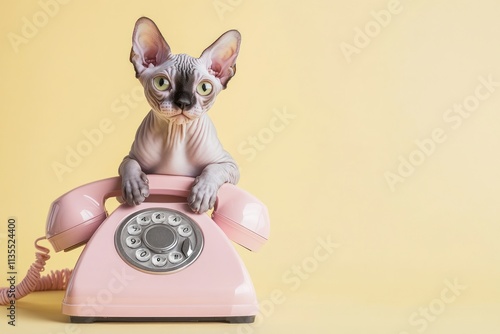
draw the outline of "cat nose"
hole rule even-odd
[[[187,107],[189,107],[191,104],[191,100],[189,95],[185,93],[182,93],[176,98],[174,102],[179,108],[184,109]]]

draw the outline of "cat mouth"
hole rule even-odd
[[[188,123],[198,118],[200,116],[195,113],[189,112],[186,110],[179,109],[177,110],[164,110],[160,109],[159,112],[162,116],[162,118],[163,118],[174,124],[183,124]]]

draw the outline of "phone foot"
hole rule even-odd
[[[73,323],[83,323],[106,322],[214,322],[239,323],[253,323],[256,317],[252,315],[253,316],[239,316],[217,317],[90,317],[70,316],[70,321]]]

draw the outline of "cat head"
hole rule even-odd
[[[152,20],[142,17],[136,23],[133,34],[130,60],[133,64],[137,77],[144,87],[146,97],[153,110],[164,119],[175,124],[183,124],[198,118],[210,109],[213,104],[218,93],[226,88],[228,82],[236,72],[236,60],[239,50],[241,37],[238,31],[234,30],[228,31],[221,36],[203,52],[198,59],[185,54],[172,54],[169,46]]]

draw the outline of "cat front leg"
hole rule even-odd
[[[196,213],[203,213],[213,208],[217,197],[218,189],[225,183],[229,183],[236,184],[239,179],[239,171],[237,165],[233,162],[229,162],[227,163],[216,163],[208,165],[204,168],[201,174],[196,178],[188,198],[188,203],[192,211]]]
[[[122,196],[128,205],[137,205],[143,202],[149,195],[149,182],[147,177],[136,160],[128,156],[123,159],[123,160],[119,168],[119,174],[122,179]]]

